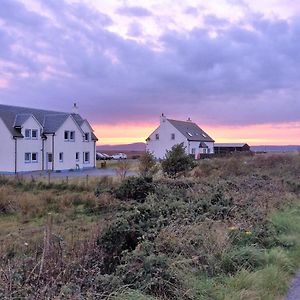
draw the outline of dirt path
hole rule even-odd
[[[292,282],[292,283],[288,292],[287,295],[284,300],[300,300],[300,272],[298,272],[296,276]]]

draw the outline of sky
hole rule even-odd
[[[70,112],[73,102],[77,103],[81,115],[90,121],[101,144],[114,144],[144,141],[159,123],[159,114],[164,113],[168,118],[185,120],[189,117],[212,136],[218,142],[247,142],[252,145],[265,144],[300,144],[300,1],[288,0],[156,0],[137,1],[133,0],[1,0],[0,15],[0,103]]]

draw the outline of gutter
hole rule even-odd
[[[14,170],[15,168],[14,172],[16,175],[17,171],[17,138],[15,137],[12,138],[15,140],[15,160],[14,165],[15,163]]]
[[[55,134],[53,134],[52,137],[52,171],[54,171],[54,156],[55,158],[54,151],[54,138]]]

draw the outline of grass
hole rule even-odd
[[[121,177],[114,179],[108,177],[92,178],[86,185],[85,178],[66,183],[52,181],[49,186],[46,179],[41,183],[29,179],[0,177],[0,298],[50,298],[89,299],[98,298],[120,300],[171,300],[278,299],[285,294],[292,278],[300,265],[300,192],[298,188],[300,156],[296,155],[265,155],[211,159],[200,161],[194,169],[176,178],[165,178],[160,171],[155,174],[153,181],[147,181],[148,192],[142,187],[140,178],[121,182]],[[111,162],[113,168],[117,168],[117,162]],[[138,168],[136,163],[130,167]]]
[[[195,282],[195,286],[199,299],[213,299],[217,300],[230,299],[242,300],[262,299],[267,300],[278,299],[286,294],[291,278],[299,268],[300,264],[300,203],[296,203],[283,210],[275,212],[270,216],[270,220],[278,232],[276,238],[283,243],[281,247],[276,246],[269,249],[261,249],[264,263],[260,266],[251,271],[248,269],[242,269],[234,276],[223,276],[215,278],[201,278]],[[287,241],[289,241],[289,246],[286,248]]]

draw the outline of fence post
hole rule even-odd
[[[89,175],[86,175],[86,185],[88,188],[88,185]]]
[[[48,185],[50,185],[50,172],[48,172]]]

